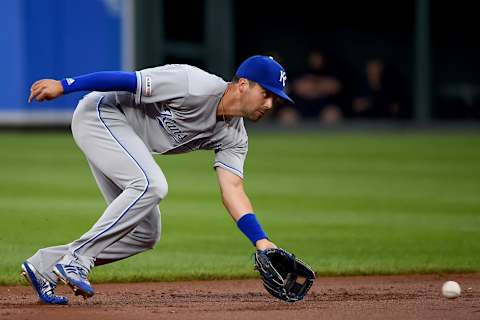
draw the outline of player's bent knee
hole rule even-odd
[[[165,198],[168,192],[168,185],[166,180],[163,175],[149,175],[148,178],[144,177],[140,177],[131,181],[127,187],[128,188],[135,190],[140,193],[142,193],[142,199],[152,202],[158,203]]]
[[[149,185],[149,184],[148,180],[142,177],[141,178],[137,178],[133,180],[131,180],[125,189],[132,189],[137,191],[138,192],[142,193],[146,191]]]
[[[148,191],[147,191],[150,195],[151,196],[158,200],[158,202],[165,198],[167,196],[168,192],[168,186],[167,181],[163,178],[154,178],[149,181]]]

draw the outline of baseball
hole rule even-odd
[[[448,281],[444,283],[442,287],[442,293],[446,298],[450,298],[451,299],[459,297],[461,293],[461,289],[459,284],[457,282],[453,281]]]

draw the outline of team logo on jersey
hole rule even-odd
[[[159,116],[157,116],[159,123],[172,137],[177,143],[181,143],[188,136],[185,134],[179,129],[177,124],[174,119],[172,112],[167,108],[166,108],[160,112]]]
[[[66,81],[69,86],[75,82],[76,81],[72,78],[66,78]]]
[[[285,87],[285,84],[287,79],[286,72],[284,70],[280,70],[280,77],[279,81],[282,82],[283,87]]]
[[[146,76],[145,79],[145,96],[150,97],[152,94],[152,80],[150,76]]]

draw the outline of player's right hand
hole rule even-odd
[[[35,82],[31,87],[31,93],[29,97],[28,102],[30,103],[34,100],[38,101],[51,100],[63,95],[64,91],[63,87],[60,81],[49,79],[43,79]]]

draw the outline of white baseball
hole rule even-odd
[[[461,288],[459,284],[457,282],[453,281],[448,281],[444,283],[442,287],[442,293],[446,298],[450,298],[451,299],[459,297],[461,293]]]

